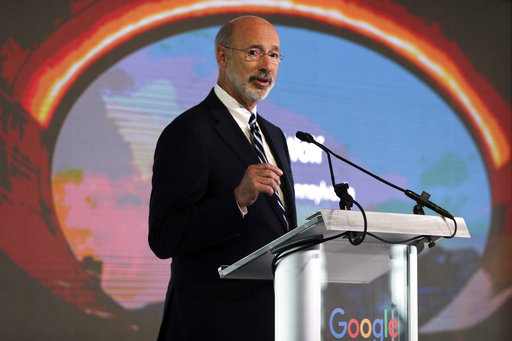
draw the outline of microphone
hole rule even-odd
[[[308,133],[300,131],[297,131],[296,133],[296,137],[300,139],[302,141],[310,143],[314,143],[316,142],[312,136]]]
[[[412,191],[404,189],[398,186],[387,181],[363,168],[340,156],[331,151],[330,149],[316,141],[313,136],[308,133],[300,131],[297,131],[296,136],[298,138],[302,141],[315,144],[327,153],[327,155],[331,154],[342,161],[369,175],[374,178],[393,188],[402,192],[407,196],[412,199],[416,201],[419,206],[425,206],[437,213],[447,218],[454,219],[454,217],[447,211],[428,200],[431,195],[423,191],[421,196]],[[332,168],[331,164],[330,157],[328,157],[331,174],[333,180]]]
[[[441,215],[451,219],[455,218],[447,211],[428,200],[429,196],[431,195],[423,191],[421,196],[409,190],[404,190],[405,195],[414,200],[420,205],[425,206]]]

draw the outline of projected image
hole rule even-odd
[[[306,131],[337,153],[399,186],[420,193],[424,190],[431,194],[431,200],[457,216],[465,217],[472,239],[445,241],[439,248],[446,254],[462,251],[470,255],[460,267],[449,268],[462,286],[477,266],[488,235],[491,206],[488,179],[480,153],[461,120],[436,92],[400,65],[367,48],[339,37],[298,28],[277,25],[285,58],[280,67],[276,85],[266,100],[257,106],[261,115],[282,128],[286,136],[291,155],[300,224],[318,208],[338,208],[338,199],[333,193],[326,156],[317,147],[300,141],[295,136],[296,131]],[[62,126],[53,157],[52,172],[52,187],[57,216],[71,248],[79,261],[92,260],[101,265],[100,278],[102,289],[124,308],[137,309],[164,299],[169,273],[169,261],[157,260],[147,245],[147,222],[152,160],[156,140],[163,128],[179,114],[202,100],[214,85],[218,73],[212,43],[219,27],[209,27],[173,36],[143,48],[124,58],[98,77],[77,100]],[[336,182],[348,182],[356,200],[368,211],[411,213],[415,203],[397,191],[335,159],[334,166]],[[448,303],[459,292],[453,289],[421,292],[420,299]],[[420,323],[438,313],[439,305],[421,305]]]

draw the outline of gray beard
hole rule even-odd
[[[272,82],[271,84],[263,94],[259,94],[253,89],[251,84],[249,80],[247,82],[243,79],[236,73],[231,71],[230,67],[226,67],[226,73],[227,77],[235,87],[235,88],[239,90],[242,95],[246,98],[257,103],[258,102],[266,98],[268,94],[273,87],[274,83]]]

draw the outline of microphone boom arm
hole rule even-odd
[[[404,189],[372,173],[348,160],[341,156],[336,154],[327,147],[317,142],[309,133],[299,131],[296,133],[296,137],[305,142],[312,143],[319,147],[327,153],[331,170],[331,175],[333,182],[334,187],[334,176],[332,170],[331,162],[329,154],[331,154],[340,160],[363,172],[368,175],[393,188],[404,193],[408,197],[416,201],[419,206],[425,206],[439,214],[448,218],[453,219],[455,218],[447,211],[428,200],[431,195],[423,191],[421,196],[412,191]]]

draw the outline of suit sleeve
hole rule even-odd
[[[167,258],[197,252],[203,249],[221,244],[242,234],[245,223],[237,205],[234,195],[234,188],[227,188],[220,191],[208,191],[209,173],[208,158],[205,151],[202,140],[192,128],[185,124],[178,118],[174,121],[164,130],[157,143],[153,167],[152,190],[150,201],[149,228],[149,244],[154,253],[160,258]]]

